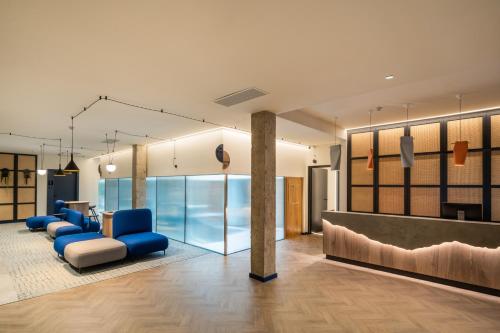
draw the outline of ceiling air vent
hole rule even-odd
[[[260,90],[256,88],[248,88],[243,90],[229,94],[225,96],[219,98],[214,101],[216,103],[227,107],[235,105],[255,98],[269,94],[267,92]]]

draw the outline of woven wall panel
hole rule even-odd
[[[373,188],[369,187],[352,187],[351,192],[351,211],[368,212],[373,212]]]
[[[482,188],[448,188],[448,202],[453,203],[475,203],[482,204],[483,195]]]
[[[402,128],[397,128],[384,130],[380,130],[378,134],[378,152],[379,156],[385,155],[400,154],[400,137],[404,135],[404,128],[400,127]]]
[[[430,124],[421,125],[415,126],[411,126],[410,131],[411,134],[414,138],[414,150],[416,153],[423,152],[435,152],[440,151],[440,123],[432,123]]]
[[[14,189],[12,188],[0,188],[0,203],[13,203],[14,201]]]
[[[351,160],[351,183],[354,185],[373,185],[373,170],[367,170],[367,159],[357,159],[355,160]]]
[[[491,154],[491,184],[494,185],[500,185],[500,151],[492,151]]]
[[[439,153],[434,155],[429,155],[415,156],[414,166],[411,169],[411,185],[440,185],[440,157]]]
[[[411,204],[410,202],[411,210],[411,215],[418,216],[440,217],[440,188],[425,188],[415,187],[411,189]]]
[[[0,221],[14,220],[13,219],[13,205],[1,205],[0,208]]]
[[[483,161],[482,152],[469,152],[464,166],[454,166],[453,154],[448,154],[448,185],[483,185]]]
[[[492,116],[491,117],[491,147],[500,147],[500,115],[494,115]]]
[[[491,191],[491,206],[492,210],[491,214],[492,218],[492,221],[499,221],[500,223],[500,188],[492,188]]]
[[[27,169],[32,170],[36,170],[36,161],[35,156],[19,155],[18,158],[18,170],[22,170]]]
[[[404,214],[404,188],[394,187],[379,187],[379,212],[387,214]]]
[[[25,219],[27,218],[35,215],[35,205],[33,204],[21,204],[16,207],[18,207],[17,216],[18,219]]]
[[[463,119],[461,127],[461,141],[468,141],[468,149],[482,148],[482,117],[476,117],[478,118]],[[447,122],[448,130],[447,136],[448,140],[448,150],[453,150],[453,145],[455,141],[460,141],[459,128],[459,120],[455,120]]]
[[[401,159],[398,157],[380,157],[379,160],[379,184],[384,185],[404,185],[404,169],[401,164]]]
[[[353,134],[351,136],[351,156],[354,157],[363,157],[368,156],[368,152],[370,148],[370,136],[371,138],[371,143],[372,143],[371,147],[373,148],[373,133],[371,132],[367,132],[363,133],[359,133]]]
[[[35,202],[35,189],[33,188],[19,188],[18,193],[18,202],[21,203]]]
[[[4,168],[11,169],[11,170],[14,169],[14,155],[8,154],[0,154],[0,169]]]

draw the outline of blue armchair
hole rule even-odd
[[[30,217],[26,219],[26,225],[30,230],[39,229],[46,229],[48,224],[52,222],[56,222],[61,221],[61,209],[64,207],[65,203],[63,200],[56,200],[54,206],[54,215],[44,216],[36,216]]]
[[[163,235],[152,232],[152,215],[150,209],[133,209],[117,211],[113,215],[113,237],[122,242],[127,246],[127,251],[129,256],[139,256],[158,251],[165,251],[168,247],[168,239]]]

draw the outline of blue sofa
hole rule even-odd
[[[54,211],[55,211],[54,215],[44,216],[36,216],[30,217],[26,219],[26,225],[29,230],[42,229],[46,229],[48,223],[54,222],[61,221],[62,214],[61,213],[61,209],[64,207],[65,203],[63,200],[56,200],[54,206]]]
[[[113,214],[113,238],[114,238],[126,244],[127,250],[127,254],[130,256],[139,256],[158,251],[165,251],[168,247],[168,239],[163,235],[152,232],[152,214],[150,209],[132,209],[130,210],[122,210],[118,211]]]
[[[61,236],[56,238],[53,245],[54,249],[58,254],[59,256],[64,257],[64,250],[66,246],[72,243],[89,240],[104,238],[104,235],[96,232],[85,232],[87,233],[72,234]]]

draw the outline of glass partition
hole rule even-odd
[[[190,244],[198,246],[220,253],[224,253],[224,175],[205,175],[201,176],[186,176],[186,234],[185,241]]]
[[[104,211],[105,209],[105,181],[106,180],[102,179],[98,181],[98,192],[97,211],[98,214]]]
[[[184,176],[175,176],[173,177],[158,177],[157,180],[157,226],[156,230],[170,238],[183,242],[185,241],[185,204],[186,196],[185,185],[186,181]]]
[[[119,205],[118,204],[118,179],[106,179],[105,182],[105,210],[108,211],[114,211],[118,210]]]
[[[250,233],[251,205],[251,177],[244,175],[228,175],[228,187],[227,210],[226,209],[228,229],[227,230],[227,250],[228,254],[247,249],[249,249],[251,245]]]
[[[132,179],[130,178],[121,178],[119,179],[118,188],[118,209],[120,210],[131,209],[132,207]]]
[[[285,215],[285,194],[284,177],[276,177],[276,240],[283,240],[285,233],[284,229]]]
[[[156,214],[157,216],[156,207],[156,177],[147,177],[146,180],[146,207],[150,209],[152,213],[153,230],[157,231],[156,226]]]

